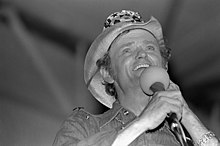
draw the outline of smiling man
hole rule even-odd
[[[200,146],[218,145],[219,143],[213,132],[209,131],[199,120],[195,114],[190,109],[184,99],[177,85],[170,81],[168,88],[164,91],[159,91],[151,95],[146,94],[141,87],[140,83],[140,79],[142,72],[149,69],[149,67],[154,66],[167,70],[167,64],[170,57],[170,49],[166,47],[163,37],[161,25],[153,16],[148,22],[144,22],[141,18],[139,14],[132,11],[123,11],[114,13],[107,18],[103,32],[98,36],[92,44],[88,52],[85,60],[84,73],[85,81],[90,91],[96,99],[106,106],[110,108],[108,111],[100,115],[93,115],[79,108],[74,111],[70,117],[63,123],[62,127],[58,133],[54,142],[54,146],[66,145],[83,146],[91,145],[98,146],[124,146],[128,145],[133,146],[167,146],[190,145],[196,144]],[[181,130],[176,134],[173,130],[167,119],[171,113],[175,113],[177,127]],[[189,137],[185,136],[182,126],[184,126]]]
[[[140,115],[140,114],[146,106],[150,99],[150,97],[145,95],[145,94],[140,87],[139,79],[141,74],[143,70],[150,66],[155,66],[164,67],[163,63],[162,58],[160,51],[159,46],[155,37],[148,31],[141,29],[135,29],[123,33],[117,38],[111,46],[111,49],[109,50],[109,54],[111,61],[112,75],[108,74],[104,68],[101,73],[106,81],[107,82],[115,82],[114,86],[116,87],[116,91],[118,96],[118,99],[122,106],[134,113],[136,115]]]

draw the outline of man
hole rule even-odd
[[[143,71],[149,69],[150,66],[156,66],[167,70],[167,64],[170,57],[170,49],[165,46],[161,26],[157,20],[152,17],[148,22],[144,22],[141,18],[139,14],[132,11],[123,11],[114,13],[107,18],[103,32],[98,36],[92,44],[86,56],[84,70],[84,75],[87,86],[95,98],[110,109],[106,112],[100,115],[93,115],[79,108],[74,111],[72,115],[65,121],[61,129],[57,134],[54,145],[74,145],[81,146],[92,145],[107,146],[111,145],[116,146],[124,146],[128,145],[135,146],[155,145],[164,146],[174,146],[184,144],[172,130],[167,118],[170,113],[174,113],[177,117],[177,123],[181,122],[189,134],[192,140],[184,135],[184,133],[180,134],[187,144],[194,143],[200,145],[218,145],[219,143],[215,135],[204,126],[190,109],[182,96],[180,91],[177,85],[170,81],[168,88],[164,91],[155,92],[153,95],[149,95],[144,92],[140,84],[140,77]],[[179,124],[181,130],[183,131],[182,126]]]

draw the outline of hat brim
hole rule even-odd
[[[125,31],[133,29],[144,29],[152,33],[157,40],[163,41],[162,27],[158,21],[158,20],[153,17],[151,17],[151,18],[148,22],[144,23],[119,23],[106,29],[94,40],[89,49],[86,56],[84,64],[84,78],[86,85],[90,81],[91,81],[88,86],[88,88],[94,97],[100,102],[104,105],[110,108],[112,108],[112,104],[115,102],[115,98],[112,96],[108,95],[105,91],[105,86],[102,84],[103,80],[100,72],[96,70],[98,69],[96,64],[97,60],[101,58],[107,51],[111,44],[118,35]]]

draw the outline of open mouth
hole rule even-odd
[[[132,70],[135,71],[136,71],[141,68],[147,68],[151,65],[147,64],[141,64],[137,66]]]

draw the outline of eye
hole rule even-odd
[[[131,49],[129,48],[124,48],[122,51],[123,55],[125,53],[130,53],[131,51]]]
[[[155,50],[155,47],[153,46],[147,46],[147,50]]]

